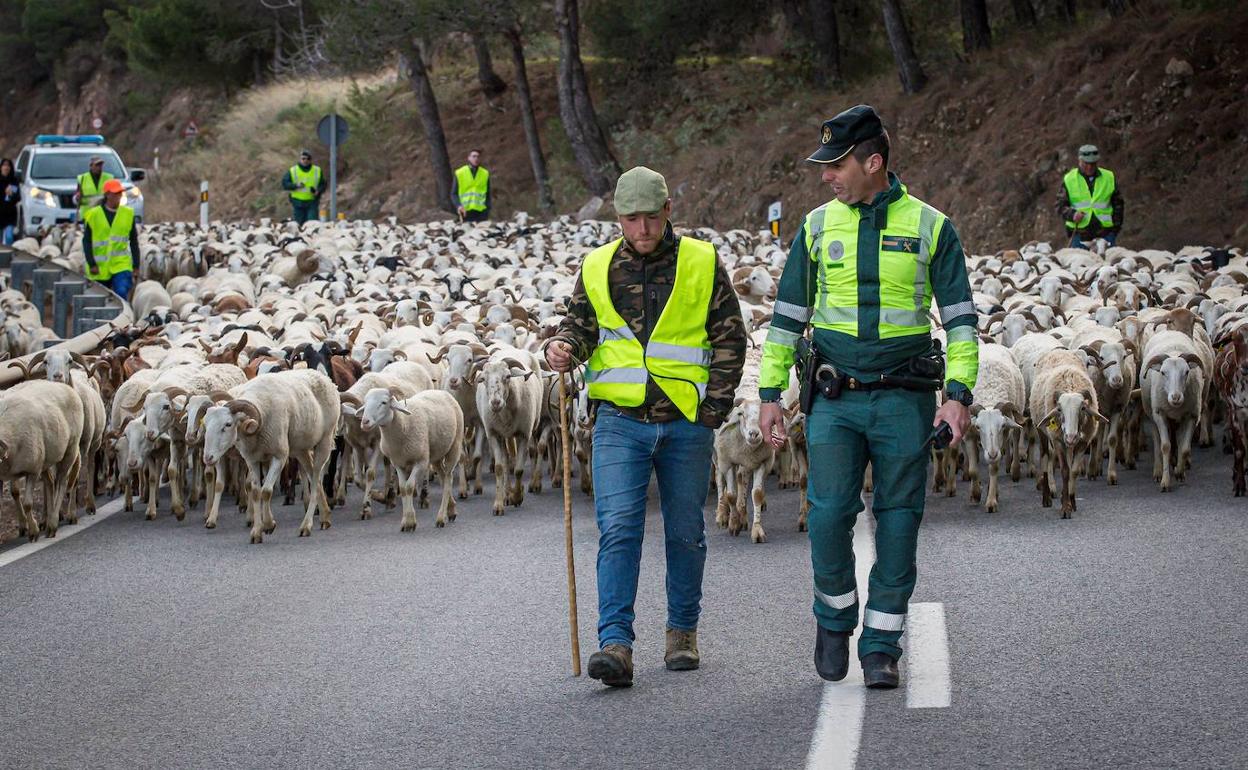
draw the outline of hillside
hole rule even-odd
[[[681,62],[671,81],[639,87],[623,78],[611,61],[587,62],[600,114],[622,165],[647,164],[667,174],[679,222],[720,227],[764,227],[766,205],[779,197],[785,202],[784,233],[793,233],[803,212],[825,200],[815,170],[800,161],[813,147],[821,119],[846,106],[865,101],[878,107],[895,137],[894,166],[914,193],[951,214],[972,251],[986,252],[1061,234],[1051,208],[1056,188],[1079,143],[1098,143],[1106,166],[1116,171],[1127,204],[1124,243],[1165,247],[1248,242],[1248,124],[1248,76],[1242,64],[1248,49],[1248,9],[1225,12],[1143,13],[1082,25],[1077,30],[1000,37],[991,52],[931,69],[932,82],[918,96],[904,96],[889,65],[841,90],[815,91],[766,57]],[[226,104],[220,97],[183,90],[166,94],[151,118],[111,136],[134,165],[149,165],[153,147],[161,147],[161,174],[147,186],[149,217],[193,218],[201,177],[213,184],[213,217],[287,216],[290,211],[276,183],[301,146],[313,147],[325,162],[313,130],[316,120],[335,105],[353,125],[341,159],[340,207],[348,216],[423,219],[445,216],[435,209],[424,144],[407,84],[391,69],[361,78],[291,82],[251,89]],[[453,163],[458,166],[470,146],[481,146],[496,185],[496,215],[537,207],[512,89],[488,104],[468,63],[440,62],[433,74]],[[530,60],[529,70],[559,212],[575,212],[587,199],[558,119],[553,60]],[[5,147],[14,148],[35,129],[9,121],[1,125]],[[179,134],[189,117],[198,119],[202,134],[192,145]],[[510,80],[504,57],[495,57],[500,75]],[[47,107],[26,113],[46,121]]]

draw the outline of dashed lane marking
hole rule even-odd
[[[951,704],[950,658],[944,607],[943,603],[910,603],[908,610],[906,635],[908,639],[907,652],[904,658],[907,693],[907,708],[948,708]]]

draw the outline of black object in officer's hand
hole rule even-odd
[[[796,354],[799,388],[799,408],[802,413],[809,416],[812,410],[816,387],[815,380],[818,363],[817,348],[808,340],[803,338],[798,340],[796,347]]]
[[[948,448],[953,438],[953,432],[951,426],[946,422],[942,421],[933,431],[929,439],[928,443],[938,450],[942,450]]]

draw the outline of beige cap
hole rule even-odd
[[[627,171],[619,177],[615,190],[614,207],[618,215],[623,216],[638,213],[650,213],[662,210],[669,197],[667,185],[662,175],[644,166],[637,166]]]
[[[1078,153],[1079,159],[1088,162],[1094,162],[1099,160],[1099,150],[1095,145],[1089,144],[1085,144],[1079,148]]]

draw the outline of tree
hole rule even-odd
[[[594,111],[579,47],[579,17],[577,0],[555,0],[555,20],[560,43],[560,53],[557,72],[558,93],[561,119],[586,185],[593,194],[603,196],[611,191],[620,173],[619,165],[609,148]]]
[[[961,19],[964,50],[969,54],[977,50],[985,50],[991,47],[991,31],[989,23],[986,0],[960,0]]]
[[[1126,13],[1129,8],[1135,5],[1135,0],[1105,0],[1106,9],[1112,17],[1118,17]]]
[[[331,20],[326,21],[328,51],[349,66],[374,66],[380,58],[398,53],[401,72],[405,72],[416,102],[418,118],[426,139],[435,185],[435,198],[438,206],[448,211],[454,211],[451,195],[452,171],[438,104],[429,73],[431,53],[428,41],[450,31],[433,0],[351,0],[337,4]]]
[[[886,30],[898,69],[899,75],[904,92],[910,94],[918,93],[926,84],[927,78],[915,53],[911,37],[902,14],[899,0],[882,0],[882,8]]]
[[[1035,10],[1032,4],[1031,0],[1012,0],[1012,5],[1016,22],[1020,25],[1026,27],[1035,27],[1037,22]]]
[[[502,33],[509,44],[516,82],[517,101],[521,116],[534,178],[538,191],[539,208],[546,213],[554,210],[554,201],[532,101],[532,97],[527,72],[521,29],[517,21]]]
[[[426,57],[427,44],[419,38],[413,38],[409,51],[400,53],[402,66],[406,67],[410,86],[416,99],[418,115],[426,138],[434,173],[437,204],[449,212],[455,210],[451,192],[453,174],[437,101],[430,78]]]
[[[488,43],[486,36],[478,31],[473,31],[471,35],[478,64],[478,80],[487,99],[500,95],[506,90],[507,86],[500,76],[494,70]]]
[[[836,0],[809,0],[810,18],[810,27],[815,49],[816,68],[813,79],[816,85],[823,86],[840,81],[842,77],[839,40],[839,32],[836,14]]]

